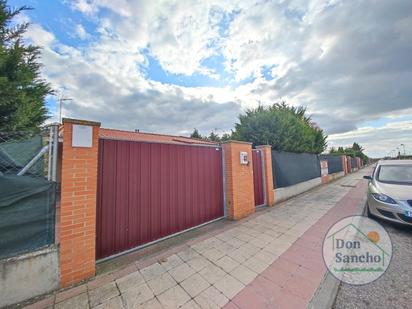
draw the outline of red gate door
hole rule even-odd
[[[265,204],[264,197],[263,174],[262,155],[262,154],[260,150],[255,150],[255,148],[252,152],[253,169],[254,181],[254,190],[255,206],[259,206]]]
[[[178,145],[101,139],[99,145],[98,193],[97,206],[97,230],[96,255],[98,260],[139,246],[218,218],[224,216],[223,193],[222,158],[222,151],[220,147]]]

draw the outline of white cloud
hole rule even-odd
[[[77,0],[69,1],[71,0],[65,2],[69,4],[70,4],[72,8],[73,8],[87,15],[91,15],[97,12],[97,4],[92,0]]]
[[[382,157],[387,155],[391,151],[402,144],[406,144],[409,148],[411,146],[412,126],[412,121],[402,121],[394,123],[389,123],[383,126],[377,128],[369,127],[363,127],[356,130],[338,134],[329,135],[329,143],[331,147],[346,146],[352,145],[353,141],[360,143],[365,148],[368,155],[372,157]]]
[[[412,27],[412,3],[406,0],[384,1],[325,1],[317,0],[267,1],[225,0],[189,1],[74,0],[66,3],[97,23],[96,35],[88,45],[80,47],[67,46],[58,42],[53,34],[36,25],[30,27],[29,36],[38,44],[44,46],[43,58],[46,76],[57,89],[64,89],[75,101],[66,110],[71,116],[100,118],[110,126],[129,128],[139,126],[138,122],[155,131],[185,132],[195,126],[201,126],[206,131],[217,127],[226,130],[231,128],[238,112],[243,108],[272,103],[282,99],[293,105],[304,104],[313,115],[314,120],[330,134],[331,143],[351,143],[357,138],[364,140],[373,150],[378,148],[364,137],[382,139],[375,129],[358,129],[363,123],[392,115],[412,115],[412,89],[409,84],[412,79]],[[211,55],[223,55],[226,69],[234,75],[234,81],[219,88],[209,87],[184,87],[152,81],[141,72],[140,67],[148,64],[143,51],[150,53],[168,73],[191,75],[198,72],[215,78],[217,73],[201,63]],[[79,38],[89,38],[85,29],[80,24],[75,27]],[[269,67],[272,80],[265,80],[261,69]],[[385,127],[385,131],[404,132],[400,127]],[[236,83],[252,76],[253,82],[241,85]],[[347,136],[335,133],[350,132]]]
[[[76,24],[75,27],[74,31],[76,36],[77,37],[82,40],[85,40],[89,38],[90,36],[87,32],[85,28],[80,24]]]
[[[26,33],[26,37],[30,39],[34,44],[41,46],[49,46],[54,43],[56,39],[53,33],[47,31],[39,25],[38,24],[35,24],[31,25]]]

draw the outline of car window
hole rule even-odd
[[[378,171],[377,180],[381,182],[407,184],[412,184],[412,165],[384,165],[380,166]]]

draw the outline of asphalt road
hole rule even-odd
[[[384,275],[374,282],[363,286],[355,286],[341,283],[334,305],[334,309],[353,308],[383,308],[387,309],[394,308],[412,308],[412,228],[387,223],[381,220],[377,220],[386,229],[390,236],[393,244],[393,250],[392,261]]]

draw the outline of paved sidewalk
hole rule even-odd
[[[360,178],[370,170],[365,169],[327,185],[323,186],[268,209],[261,211],[247,219],[228,225],[228,229],[207,235],[170,250],[168,256],[163,254],[144,262],[136,262],[119,271],[99,277],[87,283],[68,290],[62,291],[30,306],[36,308],[173,308],[306,308],[317,289],[326,271],[321,254],[323,236],[331,225],[340,218],[356,213],[360,213],[366,185]]]

